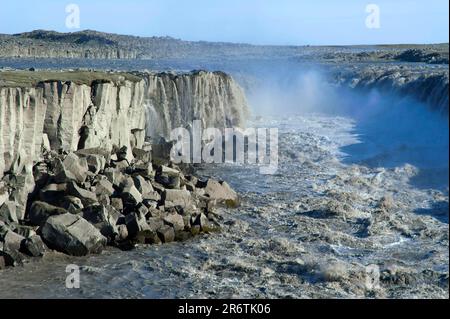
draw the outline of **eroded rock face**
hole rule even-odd
[[[20,173],[25,169],[30,173],[33,160],[38,159],[40,156],[45,117],[47,106],[47,101],[44,97],[44,92],[42,88],[34,87],[27,88],[15,87],[9,87],[5,88],[0,88],[0,178],[4,171],[11,171],[15,173]]]
[[[187,179],[179,167],[170,162],[169,154],[172,143],[166,141],[170,129],[201,117],[204,125],[220,127],[238,125],[243,122],[247,107],[242,93],[230,77],[221,73],[194,72],[186,75],[160,74],[139,74],[141,80],[126,80],[115,74],[115,80],[80,83],[76,81],[43,81],[28,88],[22,84],[16,88],[1,87],[4,82],[0,77],[0,257],[0,267],[19,264],[26,257],[42,256],[48,248],[76,256],[100,252],[106,244],[129,250],[136,244],[158,244],[187,239],[201,232],[214,231],[211,203],[234,198],[235,193],[223,183],[208,181],[198,187],[194,177]],[[161,144],[144,141],[148,132],[160,136]],[[205,188],[209,197],[199,196],[197,187]],[[148,114],[149,106],[157,111]]]
[[[449,97],[448,93],[449,87],[449,76],[448,69],[425,69],[418,67],[405,68],[402,66],[386,66],[371,65],[362,67],[342,69],[334,75],[334,79],[337,84],[342,85],[359,90],[368,90],[375,89],[382,92],[393,93],[402,97],[412,97],[421,102],[426,104],[434,110],[448,116],[449,112]]]
[[[147,112],[147,135],[153,137],[161,136],[169,137],[170,131],[174,128],[191,124],[195,120],[201,120],[203,128],[212,127],[225,127],[242,126],[248,113],[246,101],[243,91],[231,77],[221,72],[209,72],[199,71],[186,74],[172,74],[168,73],[156,74],[148,74],[144,76],[146,82]]]
[[[43,149],[56,151],[61,150],[72,152],[82,149],[91,149],[100,148],[110,151],[114,146],[123,147],[128,151],[125,157],[129,162],[133,157],[133,149],[142,148],[146,134],[156,138],[160,136],[168,137],[172,128],[184,125],[200,118],[204,127],[215,127],[238,126],[244,122],[248,109],[243,92],[230,76],[223,73],[199,71],[185,74],[153,73],[141,73],[133,75],[132,80],[117,74],[113,81],[107,77],[111,74],[105,73],[105,80],[85,80],[76,81],[54,80],[45,80],[35,83],[15,83],[14,73],[0,83],[0,178],[6,170],[19,174],[25,170],[31,174],[32,163],[41,158]],[[91,170],[97,172],[104,164],[88,157],[88,165]],[[64,77],[55,73],[54,78]]]

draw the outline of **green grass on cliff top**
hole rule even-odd
[[[40,82],[58,81],[73,82],[79,84],[91,85],[92,82],[97,81],[103,81],[117,83],[121,82],[124,80],[135,82],[142,80],[138,76],[128,73],[112,73],[97,71],[31,71],[15,70],[13,71],[0,71],[0,87],[31,87],[36,85]]]

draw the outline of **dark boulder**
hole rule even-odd
[[[67,213],[67,214],[52,216],[46,221],[42,228],[41,234],[44,241],[49,247],[70,255],[79,256],[83,256],[92,253],[100,253],[107,243],[107,239],[100,233],[100,231],[83,218],[80,216]]]
[[[175,232],[172,226],[165,225],[158,229],[157,233],[162,242],[165,243],[173,242],[175,239]]]
[[[72,182],[67,184],[67,192],[68,194],[79,198],[81,201],[84,207],[86,207],[97,203],[98,201],[97,197],[96,197],[95,193],[92,192],[84,189],[78,186],[75,182]]]
[[[39,235],[34,235],[22,241],[21,247],[21,251],[25,254],[32,257],[39,257],[44,255],[47,249],[47,248]]]
[[[63,208],[54,206],[44,202],[39,201],[35,201],[31,206],[29,211],[28,218],[32,225],[41,226],[46,222],[49,217],[56,215],[61,215],[69,212]]]

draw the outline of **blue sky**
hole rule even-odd
[[[429,43],[448,42],[449,7],[447,0],[253,0],[121,0],[80,0],[64,1],[58,0],[20,1],[2,0],[0,7],[0,33],[16,33],[38,29],[56,30],[63,32],[77,31],[81,29],[91,29],[108,32],[146,36],[162,36],[166,35],[187,40],[196,40],[238,42],[261,44],[293,44],[291,45],[406,43]],[[68,29],[65,25],[66,16],[65,7],[71,3],[77,4],[80,9],[80,29]],[[368,15],[365,10],[369,3],[377,4],[380,9],[380,29],[367,29],[365,22]]]

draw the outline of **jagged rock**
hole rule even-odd
[[[209,232],[214,230],[214,225],[210,222],[208,218],[205,214],[201,213],[196,218],[193,224],[193,225],[197,225],[200,226],[201,231],[205,232]]]
[[[95,194],[95,193],[89,191],[77,186],[76,182],[72,182],[67,184],[67,193],[71,195],[79,198],[84,206],[86,207],[94,204],[98,202],[97,198]]]
[[[117,187],[121,187],[120,186],[123,181],[125,177],[120,171],[113,168],[108,168],[104,170],[104,174],[113,185]]]
[[[203,188],[195,188],[194,192],[193,192],[197,197],[201,198],[205,197],[206,199],[205,193],[205,189]]]
[[[155,191],[151,192],[142,194],[143,201],[146,206],[149,207],[153,205],[152,203],[155,202],[157,202],[161,200],[161,196],[158,192]]]
[[[185,228],[185,230],[189,230],[191,227],[191,215],[189,214],[186,214],[182,215]]]
[[[62,198],[59,203],[59,206],[67,210],[68,212],[72,213],[76,213],[83,209],[84,207],[81,200],[78,197],[72,196],[67,195]]]
[[[90,206],[84,209],[82,215],[84,219],[85,219],[93,225],[100,231],[102,235],[109,239],[107,240],[114,241],[118,237],[119,233],[117,226],[117,222],[120,217],[120,214],[112,208],[109,209],[102,205],[96,205],[94,206]]]
[[[154,177],[155,173],[154,169],[153,171],[153,166],[151,162],[147,162],[149,163],[137,164],[135,164],[134,167],[134,174],[137,175],[143,176],[145,178],[149,179]]]
[[[110,205],[116,209],[118,212],[123,211],[124,207],[123,206],[123,202],[121,198],[112,197],[110,200],[111,201]]]
[[[187,215],[186,213],[187,211],[181,206],[174,206],[176,207],[172,207],[166,211],[168,212],[166,213],[176,213],[182,216]]]
[[[122,190],[128,187],[130,187],[135,186],[134,181],[132,177],[126,174],[125,173],[119,186],[119,189]]]
[[[157,230],[157,233],[162,242],[165,243],[173,242],[175,239],[175,232],[172,226],[165,225],[163,226]]]
[[[42,147],[43,151],[47,152],[51,151],[51,147],[49,139],[47,134],[45,133],[43,134],[42,135]]]
[[[446,57],[437,52],[428,52],[427,50],[419,49],[408,49],[395,56],[396,60],[408,62],[423,62],[433,64],[448,64],[449,61],[448,56]]]
[[[239,204],[239,199],[237,193],[225,182],[220,182],[210,179],[207,183],[205,190],[205,194],[210,198],[224,204],[229,207],[237,207]]]
[[[166,188],[173,189],[179,189],[180,187],[180,177],[178,176],[172,176],[164,174],[159,174],[155,176],[155,181],[161,184]]]
[[[64,208],[54,206],[44,202],[36,201],[32,203],[29,211],[28,218],[33,225],[40,226],[46,222],[49,217],[56,215],[60,215],[68,213]]]
[[[185,175],[185,180],[189,182],[193,185],[195,186],[198,182],[199,181],[197,177],[191,175],[187,175],[186,177]]]
[[[178,190],[166,189],[163,194],[164,204],[166,208],[171,207],[180,206],[184,208],[190,208],[192,205],[192,199],[191,195],[188,191],[184,190]]]
[[[156,231],[145,230],[138,233],[136,237],[136,241],[139,243],[146,244],[159,244],[162,242],[161,241]]]
[[[128,161],[126,160],[122,160],[120,161],[116,161],[112,162],[112,166],[117,170],[121,171],[125,171],[130,165]]]
[[[0,243],[0,270],[5,269],[6,267],[6,258],[1,252],[3,249],[2,245],[4,244]]]
[[[195,192],[196,188],[193,183],[186,181],[184,181],[182,185],[183,186],[184,186],[187,191],[191,192]]]
[[[46,221],[42,228],[42,237],[49,247],[70,255],[79,256],[83,256],[92,253],[100,253],[107,242],[105,237],[96,228],[83,218],[80,216],[67,213],[67,214],[52,216]]]
[[[93,154],[89,154],[91,155],[87,155],[86,158],[88,166],[89,169],[92,173],[97,174],[105,168],[106,164],[106,160],[104,156]]]
[[[123,241],[127,239],[128,237],[128,230],[126,225],[119,225],[117,226],[118,232],[118,236],[117,240],[119,241]]]
[[[47,248],[39,235],[34,235],[32,237],[26,238],[22,241],[21,250],[24,253],[29,256],[36,257],[38,257],[43,256],[47,249]]]
[[[91,182],[86,181],[86,182],[79,184],[79,185],[81,188],[89,191],[95,193],[95,188],[93,187]]]
[[[47,165],[45,162],[41,162],[36,164],[33,168],[33,174],[36,186],[36,189],[40,189],[45,186],[48,182],[50,177],[49,170]]]
[[[113,185],[109,180],[105,178],[100,178],[102,179],[99,179],[95,186],[95,192],[97,195],[97,196],[101,194],[106,194],[107,196],[111,196],[113,195],[115,191]]]
[[[0,221],[2,221],[6,223],[7,224],[13,223],[17,223],[19,222],[16,214],[16,205],[14,202],[10,201],[6,201],[0,208]]]
[[[106,194],[99,194],[98,196],[97,194],[98,203],[103,205],[105,206],[109,206],[111,202],[110,199],[110,197]]]
[[[164,222],[159,216],[157,217],[151,217],[147,218],[147,223],[151,231],[155,232],[159,229],[164,226]]]
[[[142,202],[147,208],[148,209],[156,209],[158,206],[158,201],[160,200],[156,200],[145,198],[145,196],[143,196],[143,202]],[[158,194],[155,192],[154,192],[154,193]]]
[[[47,185],[41,189],[39,191],[39,196],[40,200],[51,204],[57,205],[57,204],[66,193],[67,191],[67,185],[66,183],[58,184],[53,184],[53,183]]]
[[[204,189],[207,186],[208,180],[198,179],[196,179],[196,183],[195,184],[196,188]]]
[[[7,190],[4,187],[0,187],[0,206],[4,204],[8,199],[9,198],[9,194]],[[1,186],[1,183],[0,185]]]
[[[135,211],[141,215],[142,216],[146,216],[148,213],[149,212],[147,207],[142,203],[140,203],[135,207]]]
[[[156,206],[154,207],[146,207],[148,208],[148,212],[146,216],[147,218],[154,217],[161,218],[163,211],[160,211],[162,210],[156,208]]]
[[[18,220],[23,220],[25,217],[28,199],[29,194],[34,190],[35,184],[33,175],[30,173],[15,175],[10,182],[13,188],[13,190],[10,195],[9,199],[15,203],[16,207],[16,215]]]
[[[150,182],[146,181],[143,177],[138,175],[133,178],[134,184],[138,190],[141,194],[145,194],[150,193],[154,191],[153,187]]]
[[[6,224],[6,223],[0,220],[0,239],[1,241],[4,235],[5,235],[7,230],[9,230],[9,228]]]
[[[137,148],[133,148],[133,152],[132,150],[133,155],[137,161],[140,161],[144,163],[148,163],[152,161],[151,151],[147,151],[142,149]]]
[[[125,223],[125,216],[119,211],[112,206],[110,205],[106,206],[105,206],[109,214],[114,221],[115,221],[116,225],[123,224]]]
[[[20,263],[24,260],[24,257],[20,251],[21,246],[22,242],[25,238],[9,229],[1,231],[0,233],[4,232],[4,235],[0,235],[0,255],[4,255],[5,259],[6,266],[14,266]]]
[[[95,157],[100,157],[104,159],[105,159],[105,166],[110,160],[111,155],[109,150],[101,147],[96,147],[94,148],[90,148],[80,149],[75,152],[79,157],[84,157],[88,159],[88,167],[90,164],[89,165],[89,160],[88,158],[92,156]]]
[[[116,153],[117,157],[117,161],[128,161],[128,156],[127,158],[128,153],[128,149],[127,146],[122,146]]]
[[[181,231],[184,230],[185,224],[182,216],[176,213],[171,213],[173,214],[169,214],[163,218],[164,222],[168,225],[174,228],[175,232]]]
[[[124,205],[127,206],[133,207],[142,202],[142,196],[139,192],[137,188],[133,185],[127,184],[123,189],[121,195]]]
[[[55,181],[58,183],[64,183],[72,181],[77,181],[75,182],[81,183],[85,182],[87,175],[88,170],[89,170],[86,158],[82,158],[78,157],[75,153],[69,153],[66,157],[63,162],[57,162],[57,165],[55,169],[56,176],[55,177]]]
[[[13,225],[11,225],[11,229],[16,233],[26,238],[32,237],[32,236],[36,235],[36,232],[34,227],[30,226],[15,224]]]
[[[155,191],[156,191],[160,194],[162,194],[165,190],[164,186],[154,180],[151,180],[152,187],[153,187]]]
[[[169,176],[169,183],[167,184],[167,188],[174,189],[180,189],[181,187],[181,180],[180,176]]]
[[[155,181],[163,185],[164,187],[172,189],[178,189],[180,188],[181,178],[181,174],[179,170],[163,165],[161,165],[157,167],[157,172],[155,177]]]
[[[140,215],[141,214],[133,213],[129,213],[125,218],[125,223],[127,227],[129,238],[135,238],[139,232],[146,230],[149,230],[149,226],[146,221],[145,217]]]
[[[158,167],[157,172],[157,173],[169,176],[175,177],[179,177],[180,175],[180,171],[176,169],[163,165],[162,165]]]
[[[166,141],[165,138],[161,137],[157,142],[152,144],[152,159],[156,164],[160,165],[164,165],[170,162],[170,154],[171,150],[173,147],[174,143]]]

